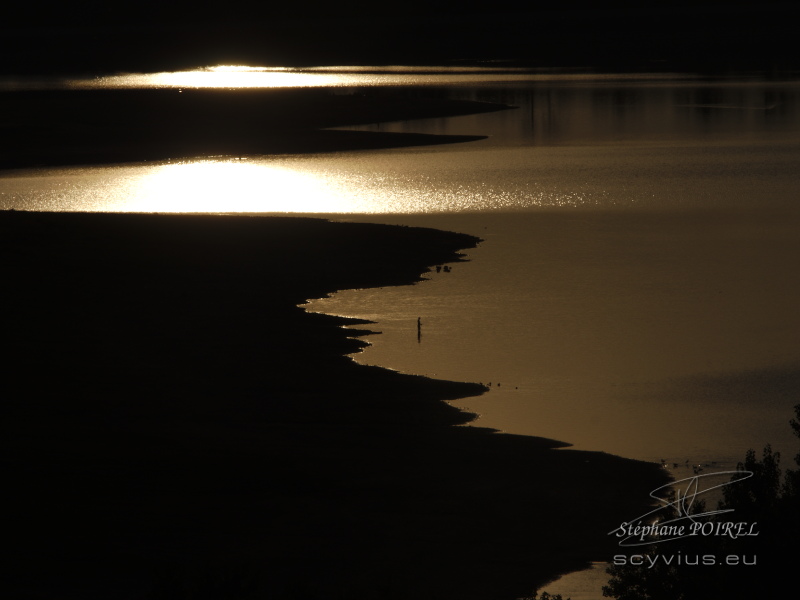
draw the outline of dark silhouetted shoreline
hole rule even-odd
[[[306,313],[296,304],[344,288],[411,284],[433,265],[459,260],[458,250],[476,245],[476,237],[433,230],[294,218],[5,212],[0,213],[4,271],[3,316],[2,455],[8,499],[3,565],[4,586],[16,597],[145,598],[517,598],[561,573],[612,553],[607,532],[643,510],[648,492],[667,478],[657,467],[600,453],[564,450],[561,442],[456,426],[472,418],[442,401],[483,393],[479,384],[439,381],[358,365],[344,355],[364,344],[341,326],[346,319]]]
[[[0,169],[64,165],[101,164],[207,156],[300,153],[372,149],[473,141],[484,138],[477,136],[440,135],[332,130],[323,128],[398,120],[452,116],[503,110],[511,107],[499,104],[445,99],[430,93],[420,97],[419,92],[394,88],[342,95],[328,89],[257,89],[253,90],[165,89],[29,91],[0,93],[0,111],[8,117],[0,125],[4,141],[0,156]]]

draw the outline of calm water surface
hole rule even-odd
[[[355,85],[351,77],[369,77],[389,84],[452,80],[452,96],[514,104],[518,109],[481,115],[364,126],[368,129],[489,135],[485,141],[436,147],[294,156],[213,157],[172,162],[12,171],[0,175],[0,207],[17,209],[182,212],[318,213],[340,218],[426,225],[474,233],[486,241],[449,273],[432,274],[430,282],[408,288],[347,292],[311,304],[311,309],[374,319],[381,334],[358,360],[413,372],[494,384],[491,394],[468,402],[482,417],[478,424],[569,441],[579,446],[650,460],[738,460],[747,447],[790,442],[787,426],[797,385],[800,282],[800,224],[797,207],[800,189],[800,86],[791,82],[669,80],[503,73],[489,75],[470,68],[447,74],[399,68],[378,74],[349,70],[338,85]],[[244,75],[242,86],[287,70],[223,69],[216,72],[224,86]],[[214,76],[214,69],[180,74],[175,81]],[[336,77],[336,71],[321,69],[298,75]],[[169,81],[163,74],[132,76],[131,86],[149,77]],[[416,341],[416,317],[424,321],[423,343]]]
[[[372,346],[354,358],[360,362],[449,379],[492,383],[491,393],[462,403],[482,416],[475,424],[566,441],[576,446],[656,462],[663,459],[679,479],[692,473],[684,461],[716,471],[734,467],[748,449],[772,443],[788,463],[798,447],[787,426],[800,386],[800,90],[796,82],[728,81],[553,77],[503,73],[413,74],[357,74],[356,80],[335,85],[365,85],[366,75],[395,86],[402,77],[438,77],[438,81],[415,80],[419,85],[452,85],[451,96],[515,104],[518,109],[475,116],[367,126],[376,130],[489,135],[485,141],[437,147],[296,156],[221,157],[150,164],[15,171],[0,175],[0,207],[21,209],[185,212],[318,213],[338,219],[422,225],[476,234],[485,240],[449,272],[430,272],[427,281],[415,286],[349,291],[309,303],[308,309],[376,320]],[[594,593],[568,578],[548,589],[578,598],[599,597],[595,580],[604,578],[601,567],[594,566]],[[422,339],[417,341],[416,318],[422,318]]]

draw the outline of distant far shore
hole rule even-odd
[[[470,136],[330,130],[331,127],[421,118],[443,117],[503,110],[511,107],[495,103],[451,100],[433,94],[421,95],[397,89],[381,90],[345,95],[326,89],[217,90],[213,89],[140,89],[136,90],[25,91],[0,94],[0,111],[8,117],[0,122],[4,143],[0,153],[0,170],[44,166],[102,164],[186,158],[202,156],[304,153],[357,150],[465,142],[484,139],[480,136]]]
[[[564,450],[564,443],[464,426],[473,418],[443,401],[483,393],[483,385],[433,380],[356,364],[346,356],[364,344],[340,326],[353,321],[303,312],[297,303],[341,289],[410,284],[435,265],[460,260],[459,251],[480,242],[474,237],[435,230],[293,218],[4,212],[0,212],[0,234],[6,291],[1,300],[5,362],[0,392],[3,416],[2,453],[11,504],[2,568],[4,585],[14,596],[107,598],[124,589],[128,598],[181,598],[203,589],[204,597],[470,599],[522,597],[558,575],[614,553],[608,532],[646,508],[647,493],[665,482],[666,476],[657,466],[598,453]]]

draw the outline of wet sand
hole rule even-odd
[[[643,512],[648,492],[664,482],[664,473],[653,465],[597,453],[567,450],[565,443],[462,426],[472,418],[443,401],[482,394],[479,384],[439,381],[356,364],[345,355],[365,344],[341,327],[345,319],[306,313],[296,304],[344,288],[413,284],[431,266],[459,260],[458,250],[475,246],[477,237],[420,228],[329,222],[315,219],[255,217],[20,213],[0,212],[5,291],[2,299],[4,363],[2,456],[12,503],[3,577],[16,597],[155,598],[518,598],[563,572],[612,555],[614,541],[605,533]]]

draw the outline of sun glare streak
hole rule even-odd
[[[307,87],[337,86],[342,84],[338,75],[322,73],[306,73],[283,68],[265,68],[230,66],[220,66],[211,68],[187,71],[143,74],[121,74],[85,80],[73,80],[70,86],[74,88],[169,88],[225,88],[229,89]]]
[[[419,67],[397,66],[367,67],[313,67],[299,68],[277,67],[256,67],[241,65],[217,65],[185,71],[152,73],[125,73],[89,79],[70,79],[65,82],[66,87],[73,89],[194,88],[238,89],[259,88],[358,87],[418,85],[484,84],[493,80],[507,82],[559,82],[568,83],[616,81],[620,80],[651,81],[685,79],[686,75],[672,74],[584,74],[540,73],[526,69],[513,69],[470,67]],[[0,80],[0,90],[4,86]]]
[[[245,160],[230,159],[226,160],[210,160],[162,165],[150,170],[143,176],[134,178],[128,185],[128,191],[112,209],[122,211],[147,212],[348,212],[357,209],[349,206],[323,178],[275,165],[255,164]]]
[[[171,163],[51,169],[38,171],[36,181],[48,191],[31,193],[30,178],[23,175],[4,177],[0,209],[134,212],[287,213],[371,214],[465,212],[523,209],[529,207],[608,205],[611,200],[607,194],[593,191],[547,189],[537,186],[503,189],[485,185],[480,181],[453,181],[437,172],[421,176],[414,166],[418,163],[401,164],[400,155],[394,155],[391,161],[373,163],[366,169],[353,157],[299,157],[289,156],[238,158],[220,157]]]
[[[485,208],[485,199],[468,188],[454,190],[443,197],[424,187],[412,186],[408,189],[395,187],[396,177],[388,176],[369,177],[330,165],[328,169],[319,170],[296,159],[253,160],[229,158],[150,166],[147,171],[127,177],[126,183],[105,199],[102,207],[92,209],[132,212],[287,213],[422,213]]]
[[[290,68],[282,67],[274,67],[270,68],[264,67],[255,67],[240,65],[218,65],[216,66],[208,67],[207,70],[215,72],[248,72],[271,71],[288,71]]]

